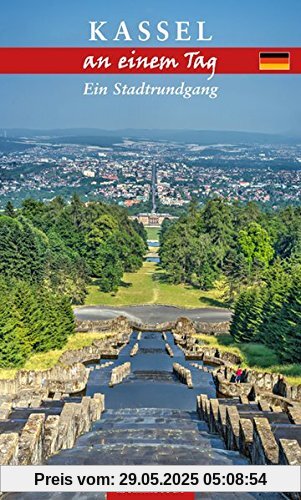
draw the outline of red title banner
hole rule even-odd
[[[195,496],[194,493],[156,493],[158,492],[150,493],[146,493],[107,493],[107,500],[195,500]]]
[[[8,48],[1,47],[0,52],[0,74],[142,74],[207,74],[209,80],[216,74],[301,74],[301,47],[287,48],[271,47],[233,48],[203,48],[199,47],[163,48],[159,47],[145,48],[63,48],[59,47],[51,48],[34,47]]]

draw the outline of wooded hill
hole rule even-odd
[[[205,290],[212,288],[217,280],[222,281],[225,291],[225,299],[234,310],[231,333],[236,340],[244,342],[263,342],[278,351],[281,361],[297,362],[301,360],[301,207],[290,207],[277,211],[262,211],[254,202],[246,205],[230,204],[220,199],[212,199],[200,210],[195,202],[190,205],[188,213],[175,222],[165,221],[162,228],[160,253],[161,263],[167,274],[167,280],[173,283],[187,283]]]
[[[85,204],[75,195],[67,205],[62,198],[56,198],[48,204],[30,199],[24,201],[22,207],[16,211],[10,202],[0,220],[0,367],[22,366],[32,353],[45,351],[62,347],[70,334],[75,330],[71,304],[83,304],[87,286],[93,278],[102,291],[109,292],[117,290],[124,272],[135,271],[142,265],[146,246],[146,235],[143,226],[134,221],[130,221],[124,209],[98,202]]]

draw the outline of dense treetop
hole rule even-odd
[[[210,200],[202,209],[192,202],[187,213],[174,222],[165,221],[162,228],[160,253],[161,263],[167,274],[167,279],[173,283],[187,283],[205,290],[213,287],[216,280],[223,280],[225,287],[225,299],[234,310],[231,332],[235,339],[241,341],[259,341],[277,349],[281,358],[285,361],[301,361],[301,207],[290,207],[277,211],[262,211],[254,202],[246,205],[231,204],[219,198]]]
[[[21,209],[15,210],[12,204],[8,203],[4,214],[0,216],[0,367],[22,366],[31,353],[52,349],[61,348],[74,330],[74,322],[71,304],[83,304],[87,286],[93,278],[102,291],[113,292],[117,290],[125,271],[136,271],[142,264],[146,246],[146,233],[140,224],[129,219],[125,211],[119,207],[98,203],[83,204],[75,194],[70,204],[66,204],[62,198],[56,198],[48,204],[30,199],[24,201]]]

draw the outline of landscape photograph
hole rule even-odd
[[[297,499],[300,495],[284,482],[272,491],[267,467],[224,475],[217,469],[205,475],[203,485],[194,473],[193,466],[292,466],[301,466],[301,133],[300,74],[271,73],[265,74],[213,74],[220,95],[214,100],[196,95],[187,100],[178,95],[86,96],[81,91],[84,81],[99,82],[99,75],[59,74],[0,74],[0,466],[41,466],[41,473],[28,472],[37,489],[22,489],[18,481],[0,494],[3,499],[109,499],[111,491],[140,491],[137,486],[173,493],[190,486],[195,499]],[[297,1],[288,0],[292,10],[271,12],[272,1],[247,6],[233,0],[230,12],[220,0],[215,7],[192,1],[187,8],[179,1],[173,2],[174,13],[156,0],[146,7],[117,0],[110,5],[105,2],[96,33],[101,41],[115,47],[137,35],[136,47],[143,45],[140,35],[157,25],[162,36],[164,19],[168,19],[168,44],[194,47],[202,31],[202,44],[211,43],[211,32],[215,46],[275,47],[278,62],[280,47],[300,46]],[[5,6],[0,24],[0,46],[55,47],[88,45],[87,20],[97,18],[98,2],[53,1],[53,7],[31,0],[26,3],[17,0]],[[128,85],[148,83],[155,85],[208,85],[208,75],[133,74],[121,75],[102,75],[102,84],[111,85],[120,78]],[[114,476],[102,474],[96,482],[78,490],[63,477],[69,466],[130,466],[119,485],[125,489],[114,490]],[[23,34],[18,31],[12,44],[6,25],[12,27],[17,3],[17,27],[25,16],[29,23]],[[147,471],[139,466],[184,466],[178,475]],[[156,32],[150,34],[150,46],[157,47],[162,41]],[[41,20],[47,18],[49,25],[46,42]],[[62,476],[47,476],[45,470],[62,470]],[[73,28],[64,24],[73,8]],[[198,32],[185,20],[198,19]],[[209,488],[218,484],[229,488],[218,491]],[[128,19],[116,28],[116,19]],[[277,29],[284,14],[283,31]],[[142,24],[137,32],[137,14]]]

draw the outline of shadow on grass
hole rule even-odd
[[[118,287],[129,288],[133,286],[131,282],[130,283],[122,281],[121,281],[119,285],[120,286]],[[98,286],[101,292],[101,281],[99,279],[95,279],[94,281],[93,279],[93,285]]]
[[[160,272],[154,272],[152,275],[152,280],[155,281],[162,283],[170,283],[167,276],[164,272],[162,272],[158,271]]]
[[[268,368],[275,365],[279,364],[279,358],[277,353],[270,348],[262,344],[258,343],[259,344],[251,343],[240,343],[239,348],[244,355],[247,363],[250,367],[255,366],[262,368]]]
[[[203,296],[201,295],[199,298],[200,302],[204,303],[210,306],[215,307],[227,308],[228,310],[228,304],[222,301],[211,297]]]
[[[121,281],[119,286],[125,288],[130,288],[134,285],[130,282],[127,282]]]

